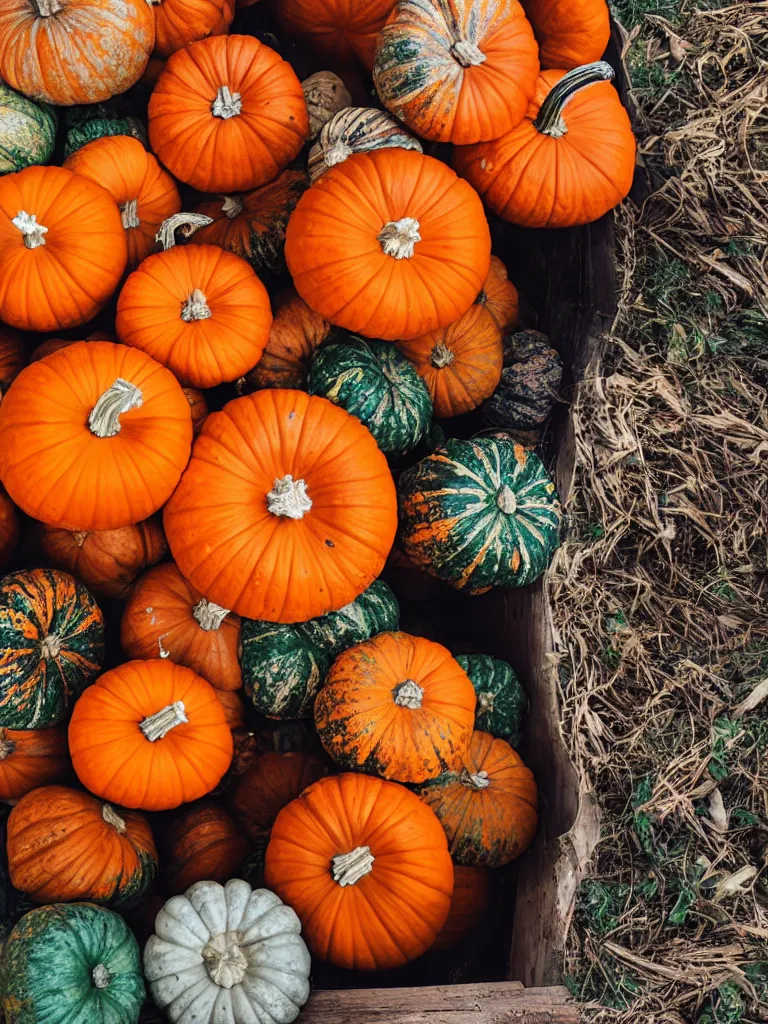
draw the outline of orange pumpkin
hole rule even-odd
[[[155,41],[155,15],[145,0],[3,0],[0,10],[0,77],[13,88],[38,101],[64,105],[97,103],[123,92],[135,83],[143,74]]]
[[[220,702],[224,711],[226,721],[229,727],[233,732],[244,727],[246,723],[245,708],[242,699],[237,691],[216,688],[216,695]]]
[[[377,35],[384,25],[396,0],[356,0],[352,3],[347,0],[282,0],[278,10],[278,15],[284,28],[299,39],[313,54],[317,54],[340,66],[354,64],[357,58],[369,69],[373,66],[373,61]]]
[[[454,948],[475,930],[485,911],[488,899],[488,870],[484,868],[454,865],[454,886],[448,918],[430,949],[434,951],[442,951]]]
[[[32,166],[18,173],[0,178],[0,318],[15,328],[42,332],[80,325],[91,319],[112,295],[126,266],[127,246],[119,210],[111,195],[98,185],[63,168]]]
[[[253,189],[274,179],[297,155],[309,133],[307,109],[301,84],[292,69],[277,53],[251,36],[210,37],[172,54],[158,79],[149,103],[149,137],[153,151],[174,176],[200,190],[226,193]]]
[[[268,837],[278,813],[289,803],[296,798],[310,785],[329,774],[328,763],[310,754],[295,752],[280,753],[271,751],[266,751],[257,755],[239,782],[232,797],[232,808],[242,827],[251,840],[257,842]]]
[[[170,372],[143,353],[129,347],[105,342],[78,343],[60,350],[26,367],[0,404],[0,476],[11,498],[28,514],[48,525],[81,531],[114,529],[145,520],[170,497],[188,460],[192,435],[190,407],[179,385]]]
[[[390,471],[370,432],[358,420],[326,400],[293,390],[269,389],[233,401],[208,418],[194,446],[192,459],[164,513],[165,531],[175,560],[182,574],[210,600],[251,618],[283,622],[303,621],[342,607],[366,589],[381,572],[396,529],[396,498]]]
[[[66,732],[62,725],[39,730],[13,730],[0,727],[0,801],[15,801],[34,789],[52,782],[66,773],[69,767]]]
[[[610,37],[610,14],[606,0],[520,0],[539,44],[542,69],[569,69],[598,60],[603,56]]]
[[[373,75],[378,96],[391,112],[423,138],[463,145],[495,138],[519,124],[525,116],[539,72],[538,49],[531,26],[517,0],[444,0],[440,3],[425,3],[421,0],[398,0],[388,21],[378,37]]]
[[[593,222],[621,202],[630,191],[634,174],[636,146],[629,118],[610,80],[614,73],[610,65],[600,62],[567,72],[547,70],[541,74],[525,121],[496,140],[454,150],[453,167],[478,190],[490,210],[504,219],[526,227],[567,227]]]
[[[193,42],[214,35],[226,34],[234,17],[235,5],[234,0],[146,0],[155,7],[156,34],[155,53],[162,57],[166,57]]]
[[[243,686],[238,656],[240,633],[240,617],[205,599],[181,574],[174,564],[163,564],[149,570],[136,583],[126,604],[121,626],[121,645],[129,658],[165,658],[191,669],[215,687],[224,690],[235,690]]]
[[[18,544],[20,533],[20,529],[16,507],[9,497],[0,488],[0,568],[5,565]]]
[[[129,269],[133,269],[145,258],[157,249],[156,235],[163,221],[181,210],[181,198],[173,180],[137,139],[121,135],[95,139],[70,155],[64,163],[64,167],[104,187],[112,196],[120,208],[121,220],[126,233]]]
[[[489,273],[475,304],[482,305],[491,314],[502,332],[509,328],[514,328],[517,323],[519,304],[519,297],[515,285],[509,280],[507,270],[503,262],[497,256],[492,256]]]
[[[326,172],[301,198],[290,220],[286,238],[286,258],[296,289],[309,306],[333,323],[366,336],[389,340],[411,339],[453,322],[473,304],[489,272],[491,235],[477,194],[457,179],[443,163],[415,151],[389,148],[373,152],[355,154]]]
[[[208,414],[208,407],[206,399],[202,391],[195,388],[185,387],[183,391],[189,403],[192,416],[193,435],[197,436],[200,432]]]
[[[152,810],[168,810],[205,795],[218,784],[231,762],[233,746],[232,735],[213,687],[191,670],[166,660],[131,661],[101,675],[76,703],[68,733],[70,753],[77,777],[93,794],[124,806]]]
[[[144,815],[116,809],[86,793],[55,785],[36,789],[23,796],[8,818],[7,849],[9,872],[13,886],[41,903],[83,900],[120,906],[139,903],[153,883],[157,870],[157,855],[150,827]]]
[[[433,403],[435,415],[439,417],[450,417],[475,409],[493,393],[500,380],[503,363],[503,349],[501,333],[495,319],[485,307],[476,304],[450,326],[429,333],[410,342],[403,342],[398,346],[427,384]]]
[[[340,967],[368,970],[396,967],[421,955],[431,944],[447,918],[453,884],[453,869],[440,824],[430,810],[404,787],[360,774],[348,773],[319,780],[279,812],[266,853],[265,884],[298,913],[303,934],[314,954]]]
[[[0,325],[0,398],[27,362],[26,349],[21,335],[17,332]]]
[[[222,808],[211,801],[204,801],[184,810],[170,825],[164,837],[164,889],[170,895],[182,894],[194,883],[206,880],[224,883],[237,875],[248,850],[248,844],[240,834],[232,817]]]
[[[37,345],[32,351],[29,358],[29,362],[34,362],[46,356],[76,343],[76,340],[71,340],[59,338],[50,338]],[[117,343],[116,337],[105,332],[93,332],[85,337],[84,341],[109,341],[113,343]]]
[[[327,320],[313,311],[293,289],[285,289],[275,298],[273,321],[266,347],[258,364],[237,383],[242,394],[255,389],[270,388],[305,389],[314,351],[327,338],[331,328]]]
[[[532,774],[508,743],[483,732],[475,731],[461,769],[446,773],[419,789],[419,795],[432,808],[444,827],[452,857],[459,864],[499,867],[521,855],[533,840],[537,825],[537,788]]]

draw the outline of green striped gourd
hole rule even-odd
[[[36,103],[13,90],[4,83],[0,81],[0,175],[17,172],[31,165],[44,164],[49,161],[54,148],[57,124],[57,118],[54,108],[45,103]]]
[[[521,738],[522,720],[527,708],[527,696],[511,666],[505,661],[483,654],[456,655],[457,661],[470,678],[477,697],[475,720],[475,729],[506,740],[516,750]]]
[[[310,183],[314,183],[333,166],[344,161],[354,154],[374,151],[385,148],[402,148],[422,152],[422,145],[399,121],[387,112],[374,108],[346,107],[334,115],[322,128],[318,140],[311,148],[308,163]]]

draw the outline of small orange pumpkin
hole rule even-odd
[[[493,393],[500,380],[503,364],[503,347],[500,329],[491,313],[482,305],[474,304],[464,315],[447,327],[429,333],[412,341],[399,343],[398,347],[413,365],[427,385],[432,399],[435,415],[439,417],[449,417],[461,414],[476,408]]]
[[[207,880],[223,883],[237,876],[248,849],[247,841],[241,836],[233,819],[224,809],[211,801],[203,801],[185,809],[171,823],[164,837],[164,889],[170,895],[182,894],[194,883]]]
[[[294,752],[280,753],[269,750],[257,755],[239,782],[232,797],[233,811],[249,838],[255,842],[267,839],[276,818],[283,807],[299,796],[309,785],[328,775],[330,766],[327,762],[310,754]]]
[[[610,13],[606,0],[520,0],[531,23],[540,48],[540,61],[543,69],[569,69],[598,60],[603,56],[610,38]]]
[[[59,338],[50,338],[37,345],[32,351],[29,358],[29,362],[35,362],[53,353],[76,343],[76,340],[71,340]],[[105,332],[93,332],[84,339],[86,341],[109,341],[116,345],[117,341],[116,337]]]
[[[19,333],[0,324],[0,399],[4,393],[21,370],[27,363],[26,347]]]
[[[377,35],[384,25],[396,0],[354,0],[353,4],[346,0],[282,0],[278,8],[278,15],[283,26],[292,36],[296,35],[313,54],[319,54],[340,66],[347,66],[359,60],[370,70],[373,64]]]
[[[507,269],[502,261],[497,256],[492,256],[489,274],[475,303],[483,306],[493,317],[502,333],[507,329],[513,329],[517,324],[519,305],[519,297],[515,285],[509,280]]]
[[[15,505],[4,491],[0,488],[0,567],[4,567],[7,563],[18,544],[20,533],[19,521]]]
[[[184,387],[183,391],[189,403],[192,416],[193,435],[197,436],[200,432],[208,414],[208,406],[204,393],[198,389],[190,387]]]
[[[164,58],[195,41],[214,35],[226,34],[234,17],[235,5],[234,0],[146,0],[150,5],[154,6],[156,31],[155,53]]]
[[[63,725],[39,730],[13,730],[0,727],[0,801],[15,801],[34,789],[49,784],[66,773],[69,767],[66,730]]]
[[[454,865],[454,886],[448,918],[430,949],[434,951],[442,951],[454,948],[474,931],[484,914],[488,900],[488,870],[484,868]]]

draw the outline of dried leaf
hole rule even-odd
[[[751,693],[733,710],[733,717],[738,718],[755,709],[763,701],[768,698],[768,676],[752,689]]]
[[[746,865],[734,873],[723,878],[717,885],[714,895],[714,902],[718,902],[728,896],[745,893],[749,891],[747,884],[757,875],[758,869],[751,865]]]
[[[714,826],[719,832],[723,832],[727,831],[728,825],[728,818],[727,813],[722,795],[719,789],[716,789],[710,794],[708,803],[710,817]]]

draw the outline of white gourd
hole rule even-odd
[[[267,889],[253,890],[244,880],[232,879],[223,886],[213,881],[201,881],[190,887],[184,895],[172,897],[159,912],[155,922],[155,933],[147,942],[144,953],[144,971],[154,1001],[175,1024],[291,1024],[309,996],[310,955],[300,934],[301,924],[294,911]]]

